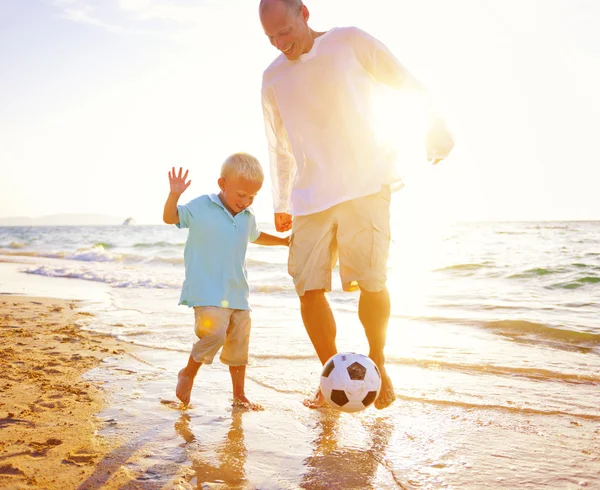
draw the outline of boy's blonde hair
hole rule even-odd
[[[261,166],[258,160],[253,156],[247,153],[240,152],[231,155],[223,162],[221,169],[221,177],[241,177],[245,179],[257,182],[263,182],[264,178],[264,174]]]

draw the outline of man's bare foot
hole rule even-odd
[[[263,406],[257,403],[252,402],[244,395],[234,397],[232,406],[236,408],[241,408],[246,410],[259,411],[265,410]]]
[[[195,377],[187,375],[184,369],[180,370],[178,374],[178,381],[176,389],[176,396],[184,405],[188,405],[190,401],[192,389]]]
[[[303,401],[303,404],[307,407],[312,409],[325,408],[329,406],[326,401],[320,389],[316,393],[313,398],[308,398]]]
[[[382,377],[382,384],[379,396],[375,401],[374,404],[375,407],[380,410],[385,408],[389,406],[394,403],[396,397],[393,386],[391,380],[387,374],[385,370],[380,368],[380,370]]]

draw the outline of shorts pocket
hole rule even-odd
[[[390,237],[389,230],[385,230],[375,222],[372,222],[372,234],[371,267],[372,270],[385,274],[387,267],[387,263],[389,255]]]
[[[294,277],[297,271],[297,255],[293,247],[295,235],[293,231],[290,236],[290,239],[288,247],[288,274],[292,277]]]

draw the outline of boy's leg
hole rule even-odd
[[[233,407],[240,407],[252,410],[263,410],[263,407],[259,404],[250,401],[245,394],[245,381],[246,366],[229,366],[229,369],[232,381],[233,393]]]
[[[199,339],[194,345],[186,367],[181,370],[178,375],[178,381],[176,391],[176,395],[185,405],[189,404],[191,393],[196,375],[199,369],[202,364],[211,364],[214,357],[223,344],[225,339],[229,319],[233,310],[229,309],[214,307],[194,307],[195,319],[195,332]]]
[[[190,402],[191,393],[195,377],[202,364],[194,360],[192,356],[190,355],[187,366],[178,372],[178,380],[176,390],[176,395],[179,400],[186,405]]]
[[[246,366],[248,362],[249,343],[251,327],[251,319],[249,310],[233,310],[230,319],[220,359],[224,364],[228,365],[232,381],[233,395],[233,405],[254,410],[262,410],[262,406],[252,402],[246,397],[245,390],[245,380]]]

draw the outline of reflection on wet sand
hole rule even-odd
[[[198,441],[190,427],[190,417],[184,412],[175,425],[175,429],[184,440],[192,463],[192,469],[196,475],[193,480],[198,488],[203,488],[203,484],[219,484],[221,488],[243,488],[247,481],[245,470],[247,455],[242,424],[242,415],[244,410],[233,408],[231,425],[223,441],[214,448]]]
[[[383,488],[378,480],[378,470],[383,468],[386,473],[391,473],[386,467],[385,453],[391,436],[393,432],[393,426],[383,418],[362,422],[369,438],[368,447],[364,449],[353,447],[341,447],[339,443],[340,417],[339,413],[327,410],[322,412],[317,423],[318,435],[314,442],[313,454],[305,460],[307,470],[303,477],[300,487],[307,490],[332,489],[355,490],[362,490]],[[394,488],[404,488],[399,482],[395,481],[395,475],[387,475],[394,483]]]

